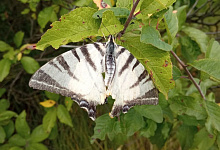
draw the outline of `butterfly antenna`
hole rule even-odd
[[[111,35],[110,31],[107,29],[103,22],[100,23],[104,26],[104,27],[109,33]],[[105,39],[106,40],[104,33],[101,31],[102,32],[103,36]],[[101,19],[99,15],[96,16],[100,19]],[[99,29],[101,30],[101,28]]]

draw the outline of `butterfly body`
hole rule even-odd
[[[36,89],[45,90],[69,97],[76,101],[80,107],[86,109],[90,118],[95,121],[96,105],[104,104],[107,96],[111,95],[115,101],[110,115],[111,117],[118,116],[121,112],[126,113],[132,106],[150,104],[156,105],[158,102],[158,92],[153,83],[148,73],[140,62],[127,50],[123,47],[116,44],[113,39],[113,36],[110,36],[108,42],[104,43],[95,43],[86,45],[66,52],[53,59],[40,68],[30,79],[29,86]],[[105,73],[105,79],[103,79],[102,73]]]

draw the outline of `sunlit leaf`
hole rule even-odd
[[[15,122],[15,126],[17,133],[23,137],[23,138],[28,139],[26,138],[30,137],[30,128],[26,120],[26,112],[24,111],[22,111],[21,115],[20,113]]]
[[[218,41],[216,41],[213,37],[209,42],[206,53],[206,58],[210,58],[219,59],[220,57],[220,45]]]
[[[23,67],[27,73],[32,74],[36,72],[40,67],[39,63],[34,59],[32,57],[24,56],[23,58],[22,56],[21,63]]]
[[[94,13],[92,17],[98,19],[98,18],[102,18],[104,12],[109,10],[113,12],[114,14],[114,16],[124,18],[122,17],[126,17],[129,16],[130,12],[128,9],[124,8],[116,7],[111,7],[113,8],[102,9]]]
[[[12,47],[3,41],[0,41],[0,52],[4,52],[8,50],[13,49]]]
[[[10,105],[10,102],[8,100],[4,99],[0,99],[0,113],[8,109]]]
[[[47,112],[45,116],[44,114],[43,121],[43,127],[45,131],[45,132],[50,133],[52,129],[55,125],[57,117],[57,109],[54,107],[50,108]]]
[[[14,134],[11,138],[10,136],[9,142],[11,145],[18,146],[25,146],[26,142],[26,140],[19,134]]]
[[[26,148],[25,150],[48,150],[48,149],[44,144],[40,143],[30,143]]]
[[[8,59],[2,59],[0,62],[0,82],[2,82],[3,81],[6,76],[7,78],[7,76],[9,73],[11,65],[11,61]]]
[[[15,35],[13,41],[14,39],[14,43],[15,43],[17,47],[21,46],[23,40],[24,34],[24,32],[20,31],[18,31]]]
[[[6,136],[6,134],[4,129],[1,125],[0,128],[0,143],[4,143]]]
[[[45,107],[51,107],[55,105],[57,103],[55,101],[51,100],[47,100],[43,102],[40,102],[40,106],[41,105]]]
[[[46,139],[49,135],[49,133],[47,132],[45,132],[44,128],[43,130],[43,125],[40,125],[36,127],[31,134],[30,140],[32,141],[30,142],[40,142]]]
[[[71,117],[67,109],[67,108],[60,104],[59,106],[58,104],[57,112],[57,116],[60,121],[61,122],[70,126],[70,127],[74,127],[73,126],[72,122]]]

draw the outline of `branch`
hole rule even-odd
[[[171,50],[170,53],[171,51],[171,53],[180,64],[184,69],[188,75],[189,78],[193,83],[199,92],[201,96],[204,100],[206,100],[205,97],[202,92],[200,87],[195,81],[193,78],[193,77],[187,68],[188,67],[184,64],[185,63],[181,61],[179,57],[175,54],[175,52]]]
[[[196,1],[190,10],[188,11],[187,16],[188,17],[191,13],[192,11],[196,6],[199,0],[196,0]]]
[[[124,29],[119,33],[118,37],[120,40],[120,38],[125,32],[125,31],[127,28],[129,24],[133,17],[134,12],[140,0],[136,0],[136,1],[133,5],[132,9],[126,22],[124,26]]]

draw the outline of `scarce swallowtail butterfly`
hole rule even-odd
[[[96,106],[105,103],[105,100],[110,94],[115,101],[111,112],[110,113],[110,117],[119,116],[121,111],[125,113],[132,107],[136,105],[154,105],[158,104],[158,91],[155,87],[148,72],[147,72],[142,64],[127,50],[123,47],[116,44],[112,35],[111,35],[106,43],[95,43],[86,45],[66,52],[53,59],[40,68],[30,79],[29,86],[35,89],[44,90],[62,95],[68,97],[70,97],[77,102],[80,107],[86,109],[90,118],[95,121]],[[104,79],[102,73],[106,74]]]

